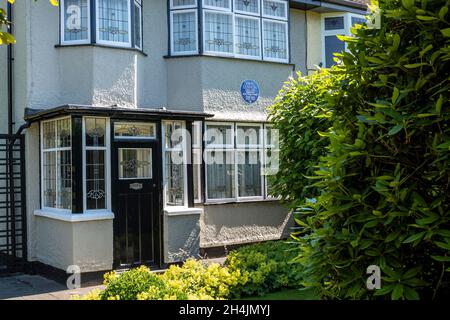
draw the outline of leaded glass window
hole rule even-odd
[[[234,50],[233,45],[233,18],[232,14],[226,13],[217,12],[209,11],[205,11],[204,26],[204,50],[207,52],[211,52],[232,54]]]
[[[187,8],[196,7],[197,5],[197,0],[171,0],[171,8]]]
[[[98,42],[111,43],[118,45],[130,45],[130,22],[131,18],[130,11],[130,0],[97,0],[97,20],[98,24],[97,28],[98,38]]]
[[[288,59],[288,44],[287,27],[287,23],[267,20],[263,20],[263,54],[266,59],[271,60],[279,60],[284,61]]]
[[[201,178],[202,156],[202,122],[198,121],[194,121],[192,127],[192,155],[193,177],[194,202],[201,202],[202,198],[201,183]]]
[[[236,54],[255,57],[261,57],[260,38],[260,23],[259,19],[252,18],[240,16],[235,16],[235,38]]]
[[[195,53],[198,51],[197,40],[197,10],[185,10],[181,11],[172,11],[172,54],[178,54]]]
[[[68,42],[73,43],[85,43],[90,41],[90,0],[63,0],[61,4],[61,14],[62,42],[64,43]]]
[[[326,17],[324,20],[324,26],[325,30],[343,30],[345,29],[344,22],[344,16],[339,16],[341,17]]]
[[[156,125],[153,123],[126,122],[116,122],[114,125],[114,134],[115,138],[142,138],[147,139],[156,137]]]
[[[119,179],[152,179],[152,149],[148,148],[119,148]]]
[[[203,0],[203,7],[208,8],[218,9],[227,10],[231,10],[231,0]]]
[[[107,119],[103,118],[87,117],[84,120],[85,172],[85,206],[87,210],[98,210],[107,209],[107,156],[107,141],[108,137],[107,130]]]
[[[186,167],[187,169],[185,158],[186,146],[184,126],[184,123],[180,121],[168,121],[164,123],[164,158],[165,202],[167,206],[182,206],[186,205],[185,191]]]
[[[136,48],[141,49],[142,49],[142,5],[140,0],[135,0],[134,3],[134,44]]]
[[[208,200],[229,199],[235,198],[235,162],[234,157],[235,153],[234,150],[229,151],[220,149],[216,150],[206,150],[206,173],[207,187],[206,191]]]
[[[238,197],[262,197],[262,186],[261,163],[261,152],[258,150],[247,150],[243,151],[237,151],[238,173]]]
[[[71,119],[67,118],[42,122],[42,205],[47,208],[63,209],[70,210],[72,206],[72,171],[71,148]]]
[[[263,0],[263,16],[281,19],[287,19],[287,11],[288,5],[287,1],[273,0]]]
[[[234,11],[237,12],[248,14],[253,14],[258,15],[259,13],[260,0],[234,0]]]

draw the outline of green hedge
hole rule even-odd
[[[224,264],[232,271],[240,271],[243,276],[247,278],[246,282],[234,291],[235,296],[263,295],[269,292],[273,292],[282,288],[297,288],[301,286],[302,274],[302,266],[292,261],[297,255],[296,245],[282,241],[271,241],[257,244],[247,245],[230,252]]]
[[[351,30],[356,37],[340,37],[348,43],[348,52],[336,56],[343,62],[330,71],[322,70],[319,74],[288,83],[271,112],[275,128],[280,130],[282,171],[276,178],[275,191],[289,200],[298,211],[297,221],[302,230],[294,234],[299,243],[299,260],[304,267],[305,285],[320,287],[322,296],[329,298],[365,299],[370,298],[400,299],[439,298],[449,293],[450,250],[450,27],[449,0],[380,0],[381,29],[371,29],[361,25]],[[375,292],[366,289],[366,268],[371,265],[380,265],[382,273],[382,289]],[[315,189],[315,201],[305,201],[305,189]],[[296,163],[300,154],[308,168]]]

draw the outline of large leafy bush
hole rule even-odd
[[[342,37],[348,44],[348,51],[339,56],[343,63],[329,72],[323,71],[318,75],[289,84],[272,110],[272,119],[281,131],[281,161],[289,161],[276,178],[278,193],[296,201],[292,204],[300,211],[297,221],[302,230],[293,235],[300,243],[299,261],[305,268],[306,284],[320,287],[323,296],[333,298],[373,298],[377,296],[395,299],[439,298],[448,294],[450,251],[450,23],[449,4],[448,0],[380,0],[381,29],[370,29],[365,26],[358,26],[352,30],[356,37]],[[382,271],[382,290],[372,291],[366,289],[366,268],[370,265],[379,265]],[[318,192],[315,201],[304,201],[305,186],[313,187]],[[302,155],[309,168],[303,168],[299,163],[289,171],[291,164],[300,160],[295,151]],[[316,139],[318,135],[325,138],[309,144],[302,142],[308,133]],[[310,119],[304,126],[290,124],[304,121]],[[333,78],[326,82],[320,81],[324,76]],[[291,194],[286,190],[295,184]],[[321,119],[323,115],[327,115],[325,124]]]
[[[231,271],[241,273],[245,280],[234,292],[234,296],[247,295],[263,295],[266,293],[275,291],[282,288],[297,288],[301,286],[302,272],[302,268],[300,264],[293,264],[292,260],[296,257],[297,251],[295,250],[296,246],[284,241],[271,241],[262,243],[245,246],[230,252],[225,263]]]

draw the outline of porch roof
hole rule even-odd
[[[168,110],[164,108],[160,108],[156,109],[152,108],[130,108],[114,106],[109,106],[103,107],[88,105],[78,105],[69,104],[47,109],[36,109],[26,108],[24,119],[29,122],[37,121],[63,115],[91,115],[115,117],[122,118],[127,117],[132,118],[139,118],[141,119],[146,117],[157,118],[193,120],[200,120],[214,116],[215,115],[202,112],[173,110]]]

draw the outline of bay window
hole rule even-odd
[[[72,175],[71,142],[71,118],[63,118],[54,120],[42,122],[41,131],[41,152],[42,192],[41,199],[43,208],[47,208],[71,210],[72,206]]]
[[[194,0],[181,1],[171,0],[170,4],[170,18],[171,40],[170,55],[196,54],[200,53],[208,55],[232,57],[280,62],[289,62],[288,13],[288,1],[281,0],[203,0],[199,3]],[[197,15],[197,11],[202,13],[201,24]],[[201,37],[197,34],[198,29],[202,30]],[[203,40],[198,44],[200,38]],[[197,6],[201,6],[200,11]]]
[[[60,17],[61,21],[61,44],[65,45],[76,44],[83,44],[96,43],[105,45],[134,48],[142,49],[142,0],[61,0],[61,13]],[[95,30],[94,39],[91,39],[91,29]],[[91,8],[96,11],[91,13]],[[95,16],[95,19],[91,18]]]
[[[205,152],[204,157],[205,161],[206,191],[206,202],[239,201],[264,199],[268,197],[267,192],[267,186],[268,180],[265,174],[273,174],[273,172],[264,170],[267,160],[270,166],[270,158],[265,156],[265,151],[269,149],[275,149],[274,145],[266,144],[265,134],[266,130],[264,124],[222,123],[208,122],[205,127]]]

